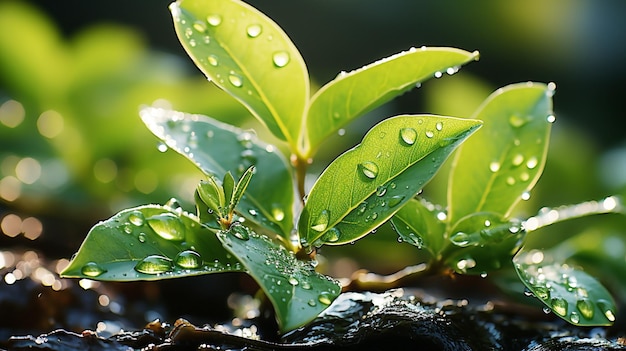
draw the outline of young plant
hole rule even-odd
[[[243,130],[207,117],[151,107],[141,109],[141,118],[154,135],[195,164],[205,176],[195,192],[196,214],[184,211],[174,199],[162,206],[150,205],[127,209],[94,226],[62,275],[112,281],[150,280],[235,271],[251,274],[274,307],[280,331],[285,332],[307,323],[325,309],[342,291],[339,282],[315,271],[315,247],[352,243],[391,219],[401,239],[431,253],[430,271],[452,270],[464,274],[479,274],[506,267],[522,245],[529,223],[511,218],[513,208],[534,185],[543,170],[552,116],[551,98],[554,87],[537,83],[517,84],[496,91],[471,119],[429,115],[402,115],[389,118],[372,127],[359,144],[335,159],[324,171],[307,194],[304,181],[308,166],[325,139],[358,117],[432,77],[455,73],[460,66],[477,59],[479,54],[451,48],[413,48],[351,72],[343,72],[309,97],[309,77],[302,56],[279,26],[251,6],[237,0],[179,0],[170,6],[177,34],[185,50],[208,79],[240,101],[289,150],[290,163],[277,147],[260,141],[252,130]],[[551,310],[575,324],[604,324],[612,322],[613,301],[604,288],[583,272],[520,253],[515,260],[521,281]],[[484,123],[484,128],[469,139],[455,156],[446,211],[416,196],[449,156],[462,143]],[[565,274],[587,290],[570,290],[572,280],[562,281]],[[574,305],[580,309],[580,319],[573,320]]]

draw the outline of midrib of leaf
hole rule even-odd
[[[276,111],[274,106],[269,101],[257,83],[252,77],[249,72],[236,56],[232,55],[232,51],[226,46],[221,43],[223,42],[218,39],[216,39],[218,45],[226,51],[229,56],[237,65],[248,78],[257,93],[258,93],[265,105],[267,107],[275,121],[281,130],[288,144],[294,145],[291,136]],[[256,111],[252,110],[253,113],[261,118]],[[244,102],[244,104],[249,105],[242,99],[240,100]],[[306,106],[307,101],[305,101]]]
[[[475,212],[480,212],[482,209],[487,199],[491,192],[491,190],[495,181],[499,175],[497,171],[490,176],[486,187],[474,211]],[[502,164],[508,154],[511,147],[509,143],[506,148],[505,152],[501,153],[502,156],[498,159],[498,163]]]

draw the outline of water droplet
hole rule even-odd
[[[330,219],[330,212],[327,210],[323,210],[317,218],[311,228],[312,229],[318,232],[322,232],[322,231],[326,230],[327,227]]]
[[[150,274],[158,274],[167,272],[172,269],[172,262],[167,258],[163,256],[157,255],[150,255],[141,261],[135,266],[135,270],[141,273]]]
[[[316,301],[312,299],[310,299],[307,303],[309,306],[314,307],[317,305]]]
[[[206,24],[202,21],[195,21],[193,25],[193,28],[200,33],[202,33],[206,32],[207,28]]]
[[[132,224],[138,227],[141,226],[143,226],[144,222],[144,218],[143,214],[139,211],[134,211],[129,214],[128,219]]]
[[[295,277],[291,277],[288,279],[288,283],[293,286],[295,286],[299,284],[299,282]]]
[[[396,206],[402,202],[405,198],[405,196],[401,195],[395,195],[390,198],[388,202],[388,206],[391,208]]]
[[[524,156],[520,154],[517,154],[513,157],[512,162],[513,166],[517,166],[521,165],[524,160]]]
[[[163,206],[168,207],[172,210],[177,211],[181,211],[182,213],[182,207],[179,201],[175,198],[170,198],[165,204],[165,205]]]
[[[522,193],[521,198],[521,199],[525,201],[529,200],[531,196],[530,192],[526,191]]]
[[[257,216],[258,215],[257,211],[253,209],[249,209],[248,212],[249,214],[253,216]]]
[[[441,73],[443,72],[438,71],[436,73],[435,71],[434,77],[437,78],[441,78],[443,74]]]
[[[81,273],[86,276],[91,277],[97,277],[106,272],[107,272],[107,270],[99,266],[97,263],[93,262],[87,262],[81,269]]]
[[[434,134],[432,131],[426,131],[425,133],[426,137],[431,138],[435,135]]]
[[[577,301],[576,306],[578,310],[584,318],[588,319],[592,319],[594,315],[594,306],[592,302],[590,300],[586,299],[581,299]]]
[[[138,241],[141,243],[145,243],[146,239],[146,235],[145,233],[142,233],[138,234]]]
[[[219,62],[219,60],[217,56],[213,55],[209,55],[207,58],[208,63],[212,66],[218,66]]]
[[[387,191],[387,187],[386,185],[382,185],[378,187],[377,187],[376,191],[376,195],[379,197],[381,197],[385,195]]]
[[[462,232],[457,232],[450,237],[450,241],[455,245],[462,247],[466,247],[470,245],[471,244],[470,235],[466,233]]]
[[[218,14],[212,14],[207,17],[207,20],[208,24],[215,27],[220,25],[222,21],[222,16]]]
[[[602,299],[598,299],[597,302],[598,307],[602,310],[605,316],[610,322],[614,322],[616,318],[613,312],[610,308],[612,304],[608,302],[609,301]]]
[[[318,298],[319,302],[325,305],[330,305],[332,302],[331,294],[328,292],[323,292],[319,294]]]
[[[230,227],[230,232],[237,238],[241,240],[249,240],[250,234],[249,229],[246,227],[242,225],[235,224]]]
[[[310,290],[312,288],[309,282],[307,281],[303,281],[301,285],[302,288],[306,290]]]
[[[262,26],[258,24],[251,24],[246,28],[246,32],[247,36],[251,38],[255,38],[259,36],[262,32]]]
[[[527,123],[529,119],[521,117],[517,115],[511,115],[509,118],[509,122],[512,127],[517,128],[521,127]]]
[[[158,215],[152,216],[147,219],[148,224],[155,232],[159,236],[166,240],[181,241],[185,239],[185,229],[184,225],[179,218],[175,215],[171,213],[163,213]]]
[[[167,151],[168,149],[168,148],[167,144],[163,143],[164,142],[159,142],[157,145],[157,149],[158,151],[163,153]]]
[[[367,203],[363,202],[365,203],[361,203],[357,208],[357,214],[362,215],[364,214],[367,209]]]
[[[192,250],[186,250],[181,252],[176,256],[175,260],[175,264],[180,267],[186,269],[196,269],[202,265],[202,260],[200,254]]]
[[[548,115],[550,116],[547,116],[546,120],[548,121],[546,122],[553,123],[554,123],[556,119],[557,118],[553,115]]]
[[[527,168],[530,169],[534,169],[538,164],[538,160],[537,158],[533,156],[534,157],[529,158],[526,164]]]
[[[441,122],[437,122],[435,126],[437,131],[441,131],[443,128],[443,123]]]
[[[506,183],[509,185],[514,185],[516,182],[514,178],[510,176],[508,178],[507,176]]]
[[[557,314],[561,316],[563,316],[567,315],[568,308],[568,304],[566,300],[562,298],[552,298],[550,303],[552,307],[552,310]]]
[[[133,229],[130,223],[125,223],[123,227],[123,231],[127,234],[131,234],[133,230]]]
[[[403,142],[408,145],[413,145],[416,141],[417,137],[417,133],[415,129],[411,128],[402,128],[400,131],[400,136]]]
[[[457,268],[462,271],[467,271],[465,270],[473,268],[476,266],[476,262],[475,260],[471,258],[466,258],[468,259],[462,259],[457,262]]]
[[[332,243],[338,241],[341,235],[341,234],[340,230],[334,227],[332,228],[331,228],[324,234],[322,239],[323,241]]]
[[[536,286],[534,290],[536,296],[543,300],[546,300],[550,298],[550,290],[546,287],[540,286]]]
[[[580,319],[580,317],[577,312],[574,311],[570,313],[570,318],[571,322],[575,324],[579,323]]]
[[[275,220],[280,222],[281,221],[285,218],[285,214],[281,207],[278,205],[274,204],[271,209],[272,216],[273,216]]]
[[[238,87],[242,87],[243,83],[243,78],[232,71],[231,71],[228,77],[229,82],[235,87],[240,88]]]
[[[369,161],[367,161],[360,164],[359,165],[359,169],[361,170],[362,174],[366,177],[370,179],[373,179],[377,177],[379,169],[378,170],[378,165],[373,162]]]
[[[496,161],[494,161],[490,163],[489,167],[490,171],[495,172],[499,171],[500,167],[500,163]]]
[[[272,59],[275,66],[279,68],[285,67],[290,61],[290,56],[288,52],[284,51],[278,51],[273,54]]]

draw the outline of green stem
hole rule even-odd
[[[306,174],[308,166],[312,163],[312,159],[304,159],[297,155],[293,154],[291,157],[291,161],[292,165],[295,169],[296,175],[296,179],[297,187],[299,198],[302,204],[304,204],[304,199],[306,195],[305,184]]]

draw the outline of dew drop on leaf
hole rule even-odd
[[[441,131],[443,128],[443,123],[441,122],[437,122],[435,126],[437,131]]]
[[[393,196],[389,199],[388,204],[389,207],[392,208],[396,206],[402,202],[404,200],[405,196],[401,195],[396,195],[394,196]]]
[[[197,32],[202,33],[206,32],[207,28],[206,24],[202,21],[195,21],[193,25],[193,27]]]
[[[207,15],[207,20],[208,24],[215,27],[220,25],[222,21],[222,16],[218,14],[212,14],[208,16]]]
[[[143,226],[145,220],[143,214],[139,211],[134,211],[129,214],[128,219],[132,224],[138,227],[141,226]]]
[[[229,82],[235,87],[239,88],[243,86],[243,78],[240,76],[231,71],[231,72],[228,77]]]
[[[179,218],[175,215],[171,213],[165,213],[153,216],[152,216],[147,219],[148,224],[154,231],[158,235],[162,238],[166,240],[177,241],[181,241],[185,239],[185,230],[184,225]]]
[[[464,232],[457,232],[450,237],[450,241],[455,245],[457,246],[464,247],[469,246],[471,242],[470,239],[470,235]]]
[[[314,307],[317,305],[316,301],[312,299],[310,299],[307,303],[309,306]]]
[[[550,302],[553,311],[557,314],[561,316],[566,316],[568,309],[568,304],[566,300],[562,298],[556,297],[557,298],[552,298]]]
[[[251,24],[246,28],[246,32],[247,36],[251,38],[255,38],[259,36],[262,32],[262,26],[258,24]]]
[[[366,212],[367,208],[367,204],[366,202],[362,202],[357,208],[357,214],[362,215]]]
[[[311,229],[312,229],[319,232],[325,231],[328,226],[328,225],[330,218],[330,212],[327,210],[323,210],[316,219],[311,227]]]
[[[207,59],[207,60],[210,65],[215,67],[218,66],[219,62],[219,60],[217,56],[213,55],[209,55]]]
[[[289,277],[288,279],[288,283],[293,286],[295,286],[299,284],[299,281],[294,277]]]
[[[550,298],[550,290],[546,287],[541,286],[537,286],[534,290],[536,296],[543,300],[546,300]]]
[[[194,269],[198,268],[202,264],[202,260],[200,254],[192,250],[186,250],[179,253],[176,257],[174,261],[176,265],[182,268],[187,269]]]
[[[238,224],[231,226],[230,231],[235,237],[241,240],[249,240],[250,233],[248,228],[242,225],[236,225]]]
[[[323,292],[319,294],[318,298],[319,302],[325,305],[330,305],[332,301],[330,293],[326,292]]]
[[[130,223],[126,223],[123,227],[123,229],[124,233],[129,234],[131,234],[133,231],[133,229]]]
[[[411,128],[402,128],[400,131],[400,135],[401,139],[404,143],[408,145],[412,145],[416,142],[417,138],[417,133],[415,129]]]
[[[599,299],[597,302],[598,307],[601,309],[605,316],[610,322],[614,322],[615,320],[615,316],[613,312],[610,308],[611,304],[607,301],[603,299]]]
[[[278,205],[274,204],[271,209],[272,216],[273,216],[275,220],[280,222],[281,221],[285,218],[285,214],[280,205]]]
[[[145,243],[146,239],[146,234],[144,233],[140,233],[138,236],[138,241],[141,243]]]
[[[509,118],[509,122],[512,127],[517,128],[521,127],[527,123],[529,121],[528,120],[517,115],[511,115]]]
[[[592,319],[594,315],[594,307],[593,302],[592,302],[588,299],[581,299],[577,301],[576,306],[578,310],[584,318],[588,319]]]
[[[517,166],[521,165],[524,160],[524,159],[523,155],[519,154],[517,154],[513,157],[512,162],[513,166]]]
[[[305,281],[303,281],[301,285],[302,288],[306,290],[310,290],[312,288],[309,282]]]
[[[273,63],[277,68],[281,68],[286,66],[290,61],[290,57],[288,52],[284,51],[278,51],[274,53],[272,57]]]
[[[490,171],[495,173],[496,172],[500,170],[500,163],[496,161],[494,161],[490,163],[489,167]]]
[[[334,227],[328,230],[323,236],[323,240],[326,242],[336,242],[340,239],[341,234],[340,230]]]
[[[359,163],[359,168],[363,175],[369,179],[373,179],[377,177],[379,170],[378,165],[373,162],[369,161],[366,161],[360,164]]]
[[[426,131],[425,133],[427,138],[431,138],[435,135],[434,134],[433,132],[429,130],[430,131]]]
[[[538,160],[537,158],[533,156],[534,157],[529,158],[526,164],[527,168],[530,169],[534,169],[538,164]]]
[[[580,322],[580,317],[577,312],[574,311],[570,313],[570,319],[572,323],[576,324]]]
[[[91,277],[97,277],[106,272],[107,270],[98,265],[97,263],[93,262],[87,262],[81,269],[81,273],[86,276]]]
[[[138,262],[134,269],[140,273],[151,274],[158,274],[167,272],[172,269],[172,262],[168,258],[158,255],[151,255]]]

